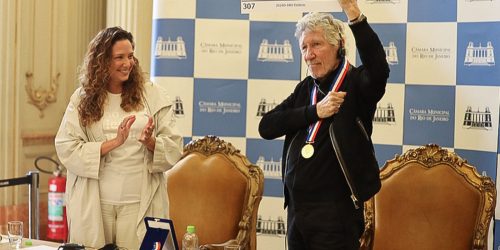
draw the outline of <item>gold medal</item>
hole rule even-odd
[[[301,152],[302,157],[306,159],[311,158],[314,153],[314,149],[313,145],[308,143],[309,144],[306,144],[302,147]]]

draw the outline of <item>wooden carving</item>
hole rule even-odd
[[[387,179],[399,170],[407,166],[417,163],[426,168],[431,168],[440,165],[448,165],[468,183],[481,193],[480,203],[479,207],[481,211],[478,211],[479,217],[476,223],[474,235],[473,249],[484,249],[487,244],[487,235],[490,222],[493,216],[496,202],[496,188],[494,183],[490,177],[480,175],[474,167],[468,164],[466,160],[455,154],[434,144],[430,144],[415,149],[411,149],[400,155],[396,155],[394,159],[387,161],[380,173],[381,180]],[[365,231],[361,239],[361,249],[372,249],[375,233],[375,209],[374,198],[365,202]]]
[[[239,150],[234,147],[231,143],[228,143],[216,136],[209,135],[197,140],[192,141],[185,146],[183,158],[189,154],[195,152],[200,153],[207,156],[220,153],[233,163],[242,174],[248,178],[248,181],[246,202],[242,217],[238,225],[239,229],[237,237],[222,244],[210,244],[201,246],[201,249],[223,249],[225,245],[232,244],[237,244],[243,249],[255,248],[255,242],[250,243],[251,238],[250,235],[255,228],[257,215],[257,209],[262,197],[264,185],[264,177],[263,170],[259,167],[251,163],[246,156],[242,155]]]
[[[26,75],[27,81],[25,88],[29,98],[29,103],[37,107],[40,112],[39,118],[44,118],[44,110],[48,105],[57,101],[58,80],[61,73],[59,73],[53,78],[51,82],[48,90],[39,87],[35,89],[33,82],[33,73],[27,71]]]

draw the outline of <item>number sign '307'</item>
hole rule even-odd
[[[298,12],[298,13],[315,11],[328,12],[337,12],[341,11],[341,9],[337,1],[338,0],[282,0],[278,1],[268,0],[241,0],[241,14],[248,14],[260,12],[273,12],[277,11]]]

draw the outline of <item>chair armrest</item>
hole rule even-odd
[[[243,249],[243,246],[238,243],[236,239],[231,239],[233,240],[229,240],[223,243],[217,244],[207,244],[200,246],[200,250],[224,250],[224,247],[228,245],[237,245],[241,248],[239,249]]]

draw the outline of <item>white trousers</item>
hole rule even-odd
[[[104,228],[105,240],[106,244],[114,243],[119,247],[131,250],[134,249],[139,249],[140,243],[137,234],[137,227],[136,223],[139,210],[139,203],[126,204],[120,205],[114,205],[101,203],[102,215]]]

